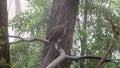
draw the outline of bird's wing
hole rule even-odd
[[[54,27],[49,31],[48,35],[50,36],[56,29],[56,27]]]

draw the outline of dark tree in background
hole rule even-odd
[[[84,12],[83,25],[83,31],[84,29],[86,33],[87,29],[86,27],[88,26],[86,26],[87,24],[87,20],[88,8],[88,0],[85,0],[84,5]],[[86,45],[87,41],[87,36],[86,35],[87,34],[83,35],[83,39],[82,37],[80,41],[81,43],[81,55],[85,55],[87,48],[86,50],[87,44]],[[84,59],[80,61],[83,63],[80,63],[80,68],[85,68],[84,64],[85,60]]]
[[[8,39],[8,19],[7,6],[7,0],[0,0],[0,68],[10,68],[10,60],[9,51],[9,47],[8,42],[9,44]]]
[[[53,1],[53,5],[52,7],[50,19],[48,23],[48,25],[46,37],[48,40],[50,30],[56,26],[56,25],[58,26],[62,24],[69,23],[66,28],[68,28],[64,37],[63,39],[62,37],[62,41],[58,44],[58,47],[62,48],[63,49],[64,49],[67,55],[71,55],[71,51],[73,39],[74,26],[75,26],[76,17],[78,10],[78,8],[79,0],[55,0]],[[59,53],[50,45],[45,44],[44,49],[45,49],[49,46],[51,46],[50,48],[45,51],[44,52],[43,54],[41,63],[40,68],[46,68],[46,66],[50,64],[55,58],[59,56]],[[70,63],[72,63],[68,61],[64,61],[57,67],[55,68],[68,68],[70,67]]]

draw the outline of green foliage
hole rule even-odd
[[[120,33],[119,27],[120,23],[120,16],[119,12],[120,8],[119,9],[120,5],[117,4],[120,3],[120,1],[116,0],[96,0],[98,1],[94,0],[88,0],[87,7],[87,24],[85,25],[83,20],[84,18],[84,9],[85,5],[84,1],[86,0],[82,0],[80,3],[79,10],[79,18],[81,20],[77,22],[76,25],[75,29],[74,38],[76,46],[73,47],[76,48],[72,50],[76,51],[72,53],[76,53],[75,52],[77,53],[74,55],[79,55],[83,52],[81,51],[84,50],[84,55],[88,55],[103,56],[103,55],[107,49],[111,41],[112,33],[111,23],[108,21],[112,20],[117,27],[117,29]],[[120,40],[118,39],[116,39],[115,42],[115,46],[117,49],[111,54],[113,55],[108,57],[108,58],[113,59],[118,59],[118,55],[117,57],[115,54],[120,54],[120,50],[119,49],[120,47],[119,42]],[[85,67],[86,68],[95,68],[95,66],[97,62],[95,61],[90,60],[86,60],[84,61]],[[120,67],[117,61],[113,61],[117,63],[107,63],[102,67],[105,68],[116,68]],[[85,42],[85,44],[81,44],[84,42]],[[82,41],[85,40],[86,37],[86,41]],[[79,63],[78,66],[80,65]],[[76,67],[79,68],[81,67]],[[119,36],[118,37],[119,39]]]
[[[35,37],[40,38],[44,38],[45,36],[46,24],[48,20],[49,16],[50,6],[51,8],[51,1],[53,0],[27,0],[29,4],[28,7],[29,9],[15,16],[13,20],[11,20],[9,26],[10,26],[14,29],[20,32],[20,36],[25,37],[26,39],[37,38]],[[12,68],[39,68],[41,55],[42,45],[45,45],[40,42],[34,42],[28,43],[22,42],[24,43],[15,44],[10,46],[10,52],[11,60],[11,64]]]
[[[0,33],[6,32],[5,31],[5,27],[0,27]]]
[[[0,66],[4,66],[6,63],[6,59],[5,58],[1,58],[0,61]]]
[[[0,58],[0,66],[3,67],[7,67],[8,66],[9,67],[11,65],[7,63],[5,58]]]
[[[10,51],[11,57],[12,62],[11,60],[12,65],[11,63],[12,67],[13,68],[25,68],[23,67],[30,68],[38,68],[38,66],[40,61],[40,57],[41,53],[40,55],[41,47],[42,43],[41,46],[39,42],[39,44],[35,44],[35,46],[33,42],[32,44],[30,43],[19,43],[21,44],[13,45],[10,47],[11,53]]]
[[[6,41],[2,39],[0,39],[0,45],[2,45],[6,43]]]
[[[120,66],[118,63],[108,62],[110,63],[106,63],[102,66],[105,68],[119,68]]]
[[[49,13],[51,2],[51,0],[39,0],[41,1],[37,0],[27,0],[29,3],[29,7],[28,5],[29,9],[24,12],[22,12],[18,15],[12,20],[10,25],[12,25],[13,29],[18,29],[20,33],[21,32],[22,33],[27,32],[31,34],[35,34],[39,32],[43,33],[45,33],[40,31],[45,31],[45,27],[49,17]]]

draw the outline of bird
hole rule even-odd
[[[46,41],[47,39],[49,43],[48,45],[50,46],[47,46],[47,49],[45,53],[45,58],[43,59],[43,63],[46,62],[51,62],[54,60],[48,59],[46,58],[51,58],[54,56],[52,55],[56,53],[56,52],[54,51],[58,50],[57,42],[58,44],[59,42],[59,40],[63,38],[66,34],[68,27],[68,23],[67,22],[61,25],[54,26],[48,33]],[[54,53],[54,52],[55,52],[55,53]]]
[[[58,25],[56,26],[51,29],[48,35],[49,37],[48,38],[49,42],[53,42],[52,41],[56,42],[64,36],[65,36],[67,29],[68,26],[66,25],[69,23],[64,23],[66,24]]]
[[[58,25],[52,28],[48,34],[49,38],[48,36],[48,39],[52,46],[55,46],[55,49],[58,49],[57,42],[58,44],[61,40],[62,42],[62,39],[65,35],[67,31],[68,25],[68,23],[64,23],[66,24]]]

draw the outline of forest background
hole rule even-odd
[[[77,15],[77,17],[74,34],[73,37],[73,42],[72,55],[78,55],[76,56],[83,55],[89,55],[102,56],[103,54],[107,49],[111,41],[111,37],[112,33],[111,24],[108,20],[109,18],[113,21],[116,26],[118,31],[120,32],[120,8],[120,1],[118,0],[90,0],[87,2],[87,6],[85,9],[86,4],[84,0],[80,0],[79,7],[79,11]],[[16,16],[12,19],[9,20],[9,28],[11,28],[16,36],[19,36],[19,38],[21,37],[25,39],[40,38],[45,38],[46,31],[47,27],[47,23],[50,15],[50,11],[52,7],[52,1],[54,0],[26,0],[27,2],[26,10],[22,11],[18,3],[20,2],[16,2]],[[15,44],[11,44],[10,47],[10,55],[12,68],[39,68],[40,63],[41,59],[40,60],[43,49],[44,44],[43,43],[38,41],[36,42],[24,42],[26,41]],[[112,54],[107,58],[112,59],[112,61],[103,65],[103,68],[119,68],[120,66],[120,42],[120,37],[118,34],[118,37],[115,42],[115,46],[114,44],[115,49],[112,53]],[[81,64],[85,67],[83,68],[94,68],[94,65],[98,65],[97,64],[98,61],[94,60],[82,60],[82,63],[81,61],[75,62],[73,60],[73,64],[71,64],[71,68],[80,68],[80,64]],[[18,41],[20,39],[14,39],[14,41]],[[88,15],[86,19],[84,15]],[[84,12],[86,9],[87,13]],[[11,33],[12,32],[8,33],[11,34]],[[9,7],[8,10],[9,12]]]

